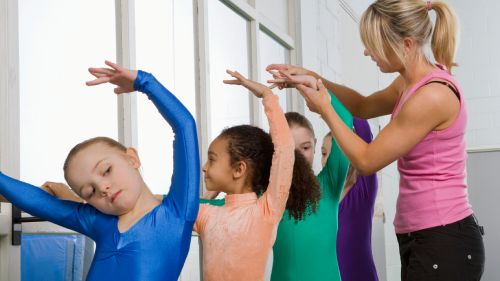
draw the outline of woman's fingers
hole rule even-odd
[[[268,71],[273,70],[286,70],[288,69],[288,65],[284,64],[271,64],[266,67],[267,72]]]
[[[287,71],[279,71],[280,76],[285,78],[289,80],[290,81],[294,81],[294,76]]]

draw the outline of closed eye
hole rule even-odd
[[[111,166],[109,166],[105,171],[103,174],[103,176],[108,176],[106,175],[110,174],[111,170]]]

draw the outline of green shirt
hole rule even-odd
[[[322,281],[341,280],[337,258],[336,245],[338,226],[338,210],[340,198],[349,165],[348,161],[332,137],[332,148],[326,164],[317,177],[321,188],[322,195],[317,208],[317,212],[296,223],[294,219],[289,217],[288,211],[286,211],[279,225],[276,241],[273,247],[274,258],[271,281],[278,281]],[[330,92],[332,106],[340,117],[349,128],[353,128],[353,117],[334,95]]]

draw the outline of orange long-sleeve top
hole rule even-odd
[[[207,204],[201,204],[196,222],[194,226],[194,231],[198,232],[201,238],[203,246],[203,276],[205,281],[223,280],[249,280],[253,281],[264,280],[266,263],[270,252],[275,241],[277,228],[285,209],[293,174],[294,156],[294,141],[277,97],[273,94],[267,94],[262,100],[269,123],[270,133],[274,146],[274,150],[268,188],[259,199],[255,193],[249,193],[226,195],[224,206],[215,206]]]

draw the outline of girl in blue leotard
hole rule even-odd
[[[86,280],[177,280],[189,249],[192,228],[198,212],[199,186],[199,161],[196,128],[192,115],[177,99],[150,74],[142,71],[130,71],[110,62],[105,62],[110,68],[94,68],[88,69],[97,79],[86,83],[90,86],[109,82],[118,86],[114,92],[118,94],[130,92],[136,90],[145,93],[172,127],[175,134],[174,149],[174,170],[169,194],[162,200],[155,198],[144,182],[138,170],[141,162],[134,148],[126,148],[112,139],[100,137],[84,141],[73,148],[69,154],[64,166],[65,178],[73,190],[89,204],[62,200],[50,195],[39,188],[6,176],[0,172],[0,194],[6,197],[12,203],[31,214],[86,235],[96,241],[96,253]]]

